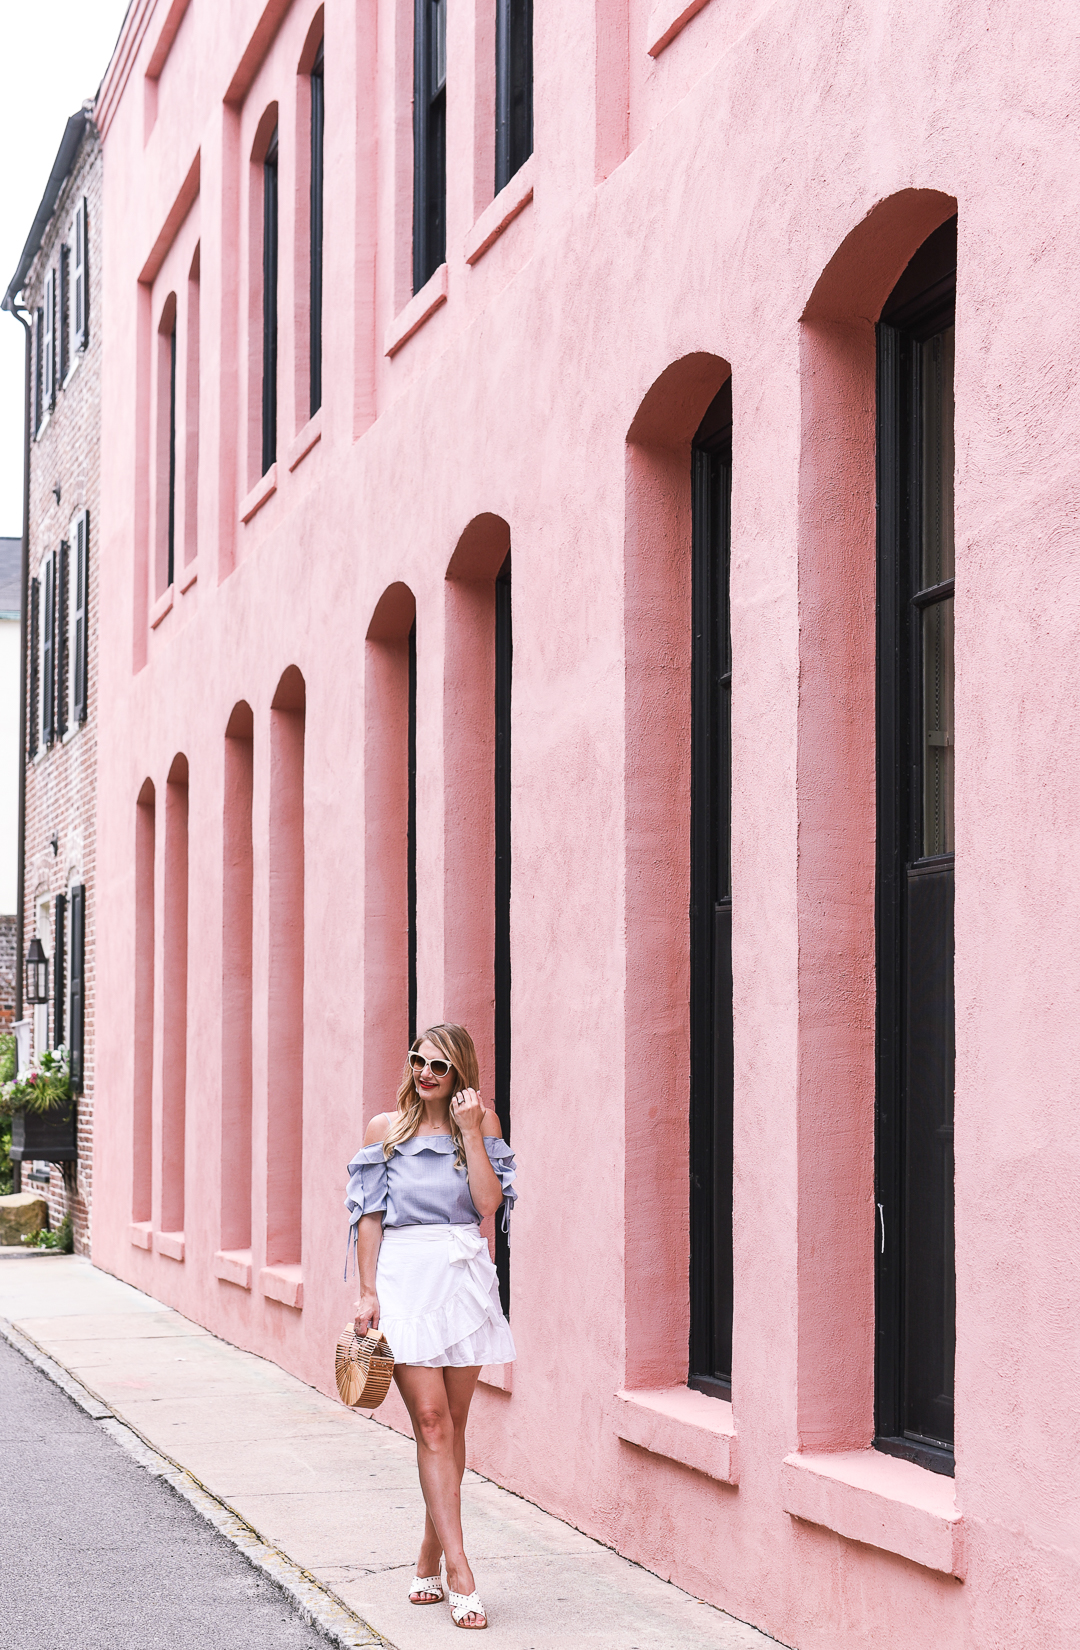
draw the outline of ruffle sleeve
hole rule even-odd
[[[502,1186],[504,1200],[503,1205],[502,1230],[509,1235],[511,1214],[518,1195],[514,1183],[516,1179],[516,1161],[514,1155],[506,1141],[497,1136],[485,1136],[484,1141],[490,1163]]]
[[[348,1255],[355,1252],[359,1220],[364,1215],[385,1212],[387,1204],[387,1174],[382,1142],[378,1142],[360,1149],[348,1166],[349,1179],[345,1201],[350,1223],[346,1264],[346,1278],[348,1275]]]

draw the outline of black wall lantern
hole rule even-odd
[[[39,937],[35,936],[32,940],[27,955],[25,965],[25,995],[28,1003],[38,1005],[48,1003],[48,985],[49,965]]]

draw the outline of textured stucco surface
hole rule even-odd
[[[651,0],[536,7],[535,197],[473,267],[464,260],[472,222],[490,202],[485,29],[467,0],[451,10],[447,299],[391,358],[382,342],[407,300],[411,149],[409,7],[327,2],[326,356],[320,440],[292,471],[303,406],[303,189],[293,159],[312,6],[271,7],[266,55],[246,50],[262,14],[191,6],[155,85],[152,124],[144,79],[164,7],[135,8],[98,106],[106,137],[96,1262],[329,1390],[331,1348],[352,1294],[341,1281],[340,1166],[394,1090],[405,1005],[387,988],[389,946],[374,901],[393,826],[367,786],[394,766],[393,662],[371,648],[404,636],[371,618],[392,584],[416,599],[420,1021],[464,1017],[477,1033],[490,1094],[490,560],[504,540],[467,528],[482,515],[507,523],[513,551],[513,1135],[523,1191],[513,1231],[513,1393],[481,1388],[471,1443],[477,1467],[698,1594],[805,1650],[1041,1650],[1078,1640],[1077,36],[1061,0],[1043,6],[709,1],[655,59],[646,52]],[[873,1432],[873,320],[921,239],[957,210],[957,1509],[964,1531],[964,1581],[784,1507],[784,1458],[865,1449]],[[729,366],[734,406],[735,1487],[619,1439],[616,1393],[686,1379],[686,775],[688,742],[688,440]],[[220,1279],[219,1139],[238,1053],[221,1045],[224,740],[234,705],[253,709],[253,1277],[264,1263],[271,700],[290,665],[306,683],[302,1311]],[[135,798],[190,764],[184,1261],[131,1243]],[[152,354],[170,248],[201,238],[198,576],[153,630]],[[243,525],[256,474],[252,156],[275,101],[283,156],[277,489]]]

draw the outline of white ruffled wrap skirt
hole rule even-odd
[[[377,1262],[376,1285],[380,1308],[380,1326],[398,1363],[426,1367],[466,1367],[514,1361],[516,1352],[511,1332],[501,1307],[496,1269],[490,1258],[488,1244],[476,1225],[424,1224],[384,1228]]]

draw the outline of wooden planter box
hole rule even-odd
[[[77,1104],[73,1098],[65,1111],[55,1111],[41,1115],[15,1113],[12,1118],[12,1133],[10,1157],[13,1162],[44,1161],[58,1163],[77,1161]]]

